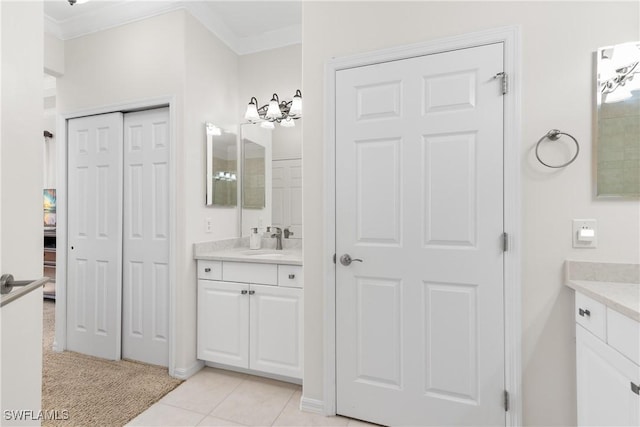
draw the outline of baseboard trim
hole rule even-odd
[[[258,376],[276,380],[295,384],[302,385],[302,379],[298,378],[280,375],[276,374],[272,374],[250,369],[242,368],[208,361],[204,364],[209,367],[226,370]]]
[[[300,410],[306,412],[324,415],[324,401],[320,400],[308,398],[303,396],[300,402]]]
[[[204,367],[204,362],[198,360],[191,366],[187,368],[175,368],[170,376],[180,379],[185,380],[192,376],[199,371]]]

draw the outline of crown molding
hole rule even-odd
[[[229,28],[221,17],[201,2],[181,2],[176,0],[157,2],[118,2],[107,7],[62,21],[58,21],[46,15],[44,21],[45,32],[64,41],[69,40],[141,20],[176,10],[182,9],[187,11],[214,35],[238,55],[244,55],[301,43],[302,39],[302,25],[295,25],[272,31],[255,36],[240,38]]]
[[[190,2],[185,4],[185,9],[206,28],[232,50],[237,54],[239,54],[239,38],[229,28],[224,21],[202,2]]]
[[[242,55],[260,52],[263,51],[302,43],[302,26],[301,24],[291,26],[250,37],[243,38],[239,40],[239,46],[235,50],[237,54]]]

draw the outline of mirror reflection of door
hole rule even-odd
[[[302,159],[295,159],[273,160],[272,165],[272,225],[283,229],[287,229],[288,238],[302,238]]]

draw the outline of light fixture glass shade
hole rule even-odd
[[[206,125],[206,134],[212,136],[220,136],[221,134],[221,129],[213,124],[214,123],[207,122]]]
[[[274,99],[272,99],[269,103],[268,110],[267,108],[266,118],[269,119],[275,119],[280,118],[282,117],[282,113],[279,107],[278,102]]]
[[[290,128],[291,127],[295,127],[295,123],[293,119],[290,117],[288,117],[280,122],[281,126],[284,127]]]
[[[292,116],[298,116],[302,114],[302,98],[298,91],[296,94],[293,98],[291,106],[289,113]]]
[[[263,128],[268,129],[274,129],[275,127],[274,123],[269,121],[263,121],[260,126]]]
[[[257,105],[255,103],[251,102],[250,104],[249,102],[245,115],[245,119],[251,122],[256,121],[260,119],[257,109]]]

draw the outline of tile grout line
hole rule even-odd
[[[213,411],[229,398],[248,378],[244,373],[241,381],[219,402],[215,405],[207,415],[208,416],[212,416]],[[232,422],[237,423],[236,421],[230,420],[226,420]],[[225,417],[220,419],[225,419],[226,421]],[[217,417],[215,418],[219,418],[221,417]],[[243,423],[239,423],[237,424],[241,424]]]
[[[297,390],[293,390],[291,395],[279,413],[275,418],[270,425],[271,426],[275,425],[274,424],[280,417],[284,411],[295,394],[296,394]]]

